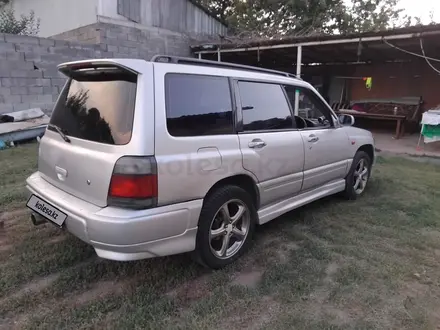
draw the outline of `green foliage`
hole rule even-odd
[[[348,2],[344,0],[198,0],[200,4],[204,6],[215,15],[228,23],[232,32],[253,31],[263,35],[288,34],[308,30],[326,33],[345,33],[381,30],[402,25],[409,25],[412,21],[411,17],[402,16],[402,9],[397,8],[400,0],[352,0]]]
[[[352,0],[351,4],[348,8],[348,17],[341,23],[341,30],[348,32],[383,30],[389,28],[393,28],[399,26],[399,21],[403,18],[402,13],[403,9],[397,7],[400,1],[401,0]],[[404,18],[409,19],[409,16]]]
[[[0,33],[6,33],[20,35],[27,35],[34,36],[38,34],[40,25],[40,20],[35,17],[35,13],[32,11],[27,15],[21,15],[20,18],[17,18],[13,9],[6,6],[9,0],[0,0]]]

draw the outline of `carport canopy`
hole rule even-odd
[[[340,35],[288,36],[278,39],[241,40],[237,43],[228,42],[229,38],[220,38],[221,42],[215,43],[204,43],[192,47],[192,51],[200,58],[228,62],[258,66],[276,69],[295,67],[297,75],[301,75],[301,66],[308,65],[327,65],[359,63],[410,61],[416,56],[424,57],[423,50],[427,58],[436,61],[437,54],[440,54],[440,24],[435,25],[419,26],[374,32]]]

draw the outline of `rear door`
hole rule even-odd
[[[304,153],[303,141],[292,119],[292,114],[283,87],[278,84],[250,81],[236,81],[238,114],[240,147],[242,152],[244,168],[252,172],[259,180],[261,206],[269,204],[297,194],[301,188],[303,177]]]
[[[151,114],[149,121],[144,121],[142,127],[137,123],[145,117],[144,112],[149,110],[153,113],[152,67],[148,65],[140,66],[137,72],[125,63],[96,61],[92,63],[82,62],[64,66],[61,69],[69,78],[56,104],[46,133],[40,142],[39,161],[39,171],[42,177],[55,186],[77,197],[102,207],[106,206],[109,186],[115,162],[123,155],[153,154],[154,150],[154,139],[149,137],[154,130],[154,118]]]

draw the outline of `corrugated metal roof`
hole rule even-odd
[[[432,25],[416,26],[392,29],[388,30],[359,33],[339,34],[330,35],[328,34],[319,34],[304,36],[287,36],[280,38],[264,38],[252,40],[246,40],[246,44],[245,48],[267,46],[272,46],[286,44],[293,44],[300,43],[324,41],[356,38],[379,37],[406,34],[417,34],[435,31],[440,31],[440,24],[436,24]],[[209,42],[209,44],[214,45],[221,46],[221,49],[232,49],[242,47],[244,41],[239,43],[229,42],[231,43]],[[203,51],[203,43],[198,45],[192,46],[192,50],[195,52],[199,51]]]
[[[227,27],[227,23],[216,16],[209,11],[208,9],[201,5],[195,0],[186,0],[188,1],[203,11],[208,15],[210,16],[219,22],[223,24]]]

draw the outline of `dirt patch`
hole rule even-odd
[[[4,212],[0,214],[0,222],[4,221],[5,223],[9,221],[16,221],[20,218],[26,215],[30,214],[30,211],[24,208],[24,209],[15,210],[15,211]]]
[[[64,241],[68,236],[62,233],[49,239],[45,241],[45,244],[49,245],[58,243]]]
[[[340,267],[339,263],[335,262],[332,262],[328,264],[325,271],[325,276],[323,282],[326,284],[333,283],[333,278],[335,274],[336,274]]]
[[[334,283],[334,277],[337,273],[341,266],[338,262],[334,261],[327,265],[325,272],[325,276],[322,281],[323,285],[317,288],[311,295],[314,301],[316,301],[319,306],[316,308],[320,309],[328,300],[330,293],[332,287]]]
[[[431,229],[422,229],[421,232],[422,235],[427,237],[433,240],[438,242],[440,239],[440,231],[435,230]]]
[[[201,299],[206,297],[210,295],[211,291],[209,284],[210,274],[206,274],[188,281],[184,283],[178,287],[166,293],[166,295],[174,299],[179,299],[177,300],[183,301],[187,303],[191,303],[192,301]]]
[[[278,263],[284,264],[289,262],[292,250],[293,252],[302,248],[299,242],[289,242],[283,241],[278,238],[271,238],[266,240],[263,249],[266,257],[262,263],[262,266],[267,266],[267,261],[272,261]]]
[[[59,275],[60,274],[56,273],[30,282],[11,295],[4,298],[5,299],[18,299],[23,296],[31,293],[35,294],[42,291],[50,286],[58,279]],[[0,305],[4,303],[4,299],[0,300]]]
[[[331,323],[337,326],[342,326],[350,323],[352,319],[350,316],[350,313],[348,309],[343,310],[338,308],[336,308],[330,305],[323,305],[322,308],[322,313],[331,320],[330,324]]]
[[[287,263],[291,254],[292,251],[296,251],[302,248],[301,247],[299,244],[298,244],[294,242],[289,242],[282,244],[282,245],[278,250],[277,248],[276,252],[278,256],[279,262],[283,263]]]
[[[4,246],[9,245],[8,238],[4,233],[0,227],[0,250],[2,246]]]
[[[353,305],[348,305],[344,304],[343,306],[336,305],[328,300],[329,293],[328,288],[323,287],[311,294],[308,301],[302,305],[302,307],[297,311],[300,316],[314,321],[325,320],[330,324],[338,326],[343,326],[351,323],[353,319],[357,318],[359,309]]]
[[[19,209],[14,211],[4,212],[0,214],[0,233],[5,231],[14,227],[16,227],[23,223],[23,219],[31,213],[26,209],[25,208],[23,209]]]
[[[401,294],[405,296],[413,298],[417,298],[418,296],[422,296],[426,297],[427,294],[431,292],[432,289],[430,285],[425,284],[418,281],[414,281],[410,282],[407,282],[404,288],[402,289],[401,290]]]
[[[234,280],[232,284],[244,286],[250,288],[256,288],[261,279],[264,272],[265,271],[259,270],[252,270],[252,271],[240,273]]]
[[[253,306],[243,306],[243,310],[238,310],[230,317],[222,318],[217,328],[220,329],[245,329],[250,330],[264,328],[264,325],[268,324],[276,318],[280,313],[282,309],[282,305],[270,296],[262,296],[258,303]]]
[[[95,284],[91,289],[76,296],[72,297],[72,301],[75,306],[78,306],[86,304],[92,301],[101,299],[111,294],[120,294],[122,293],[126,283],[125,282],[107,281],[103,281]]]
[[[20,290],[17,294],[22,294],[30,292],[39,292],[50,286],[52,284],[58,279],[59,275],[60,274],[56,273],[43,278],[36,280],[33,281],[29,283]]]
[[[6,252],[10,250],[12,250],[13,246],[12,244],[8,244],[4,242],[3,243],[1,239],[0,240],[0,253]]]

